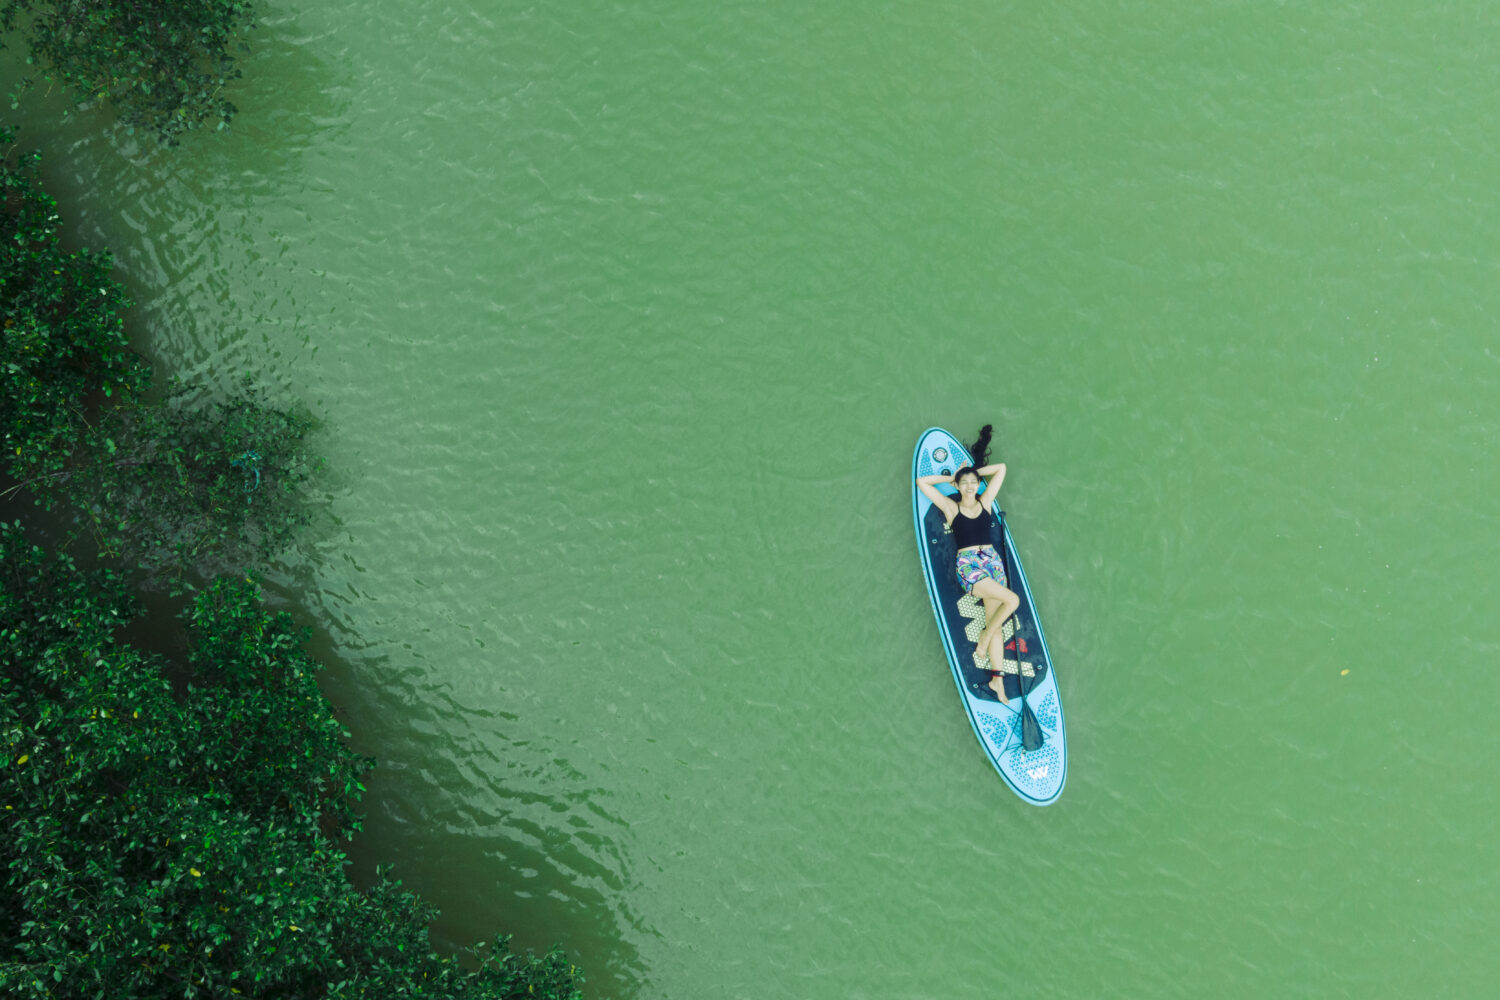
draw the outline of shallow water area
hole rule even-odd
[[[228,132],[160,151],[81,116],[59,130],[47,102],[17,112],[78,242],[110,247],[138,305],[131,320],[160,371],[223,380],[249,369],[319,413],[337,524],[288,559],[277,581],[332,663],[326,686],[362,749],[377,755],[356,874],[384,861],[441,908],[440,939],[465,944],[505,929],[531,948],[562,942],[588,975],[590,997],[906,998],[990,996],[1483,997],[1493,979],[1500,797],[1488,775],[1499,638],[1488,553],[1500,524],[1495,472],[1500,171],[1487,107],[1500,13],[1465,5],[1336,4],[1315,9],[1165,2],[1139,7],[891,4],[859,9],[581,4],[565,10],[376,0],[362,5],[267,5]],[[1069,785],[1055,806],[1027,807],[994,774],[963,717],[927,603],[908,510],[910,449],[928,425],[971,433],[990,420],[1009,471],[1002,502],[1021,546],[1068,712]]]

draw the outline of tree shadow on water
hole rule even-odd
[[[655,936],[627,903],[631,887],[613,831],[599,829],[602,812],[588,805],[587,799],[605,797],[601,789],[582,789],[565,794],[567,801],[533,791],[536,776],[509,770],[498,779],[464,789],[464,776],[473,772],[428,761],[418,768],[386,761],[367,777],[365,830],[352,843],[350,876],[362,888],[373,883],[377,864],[395,863],[393,875],[441,911],[432,926],[433,944],[440,952],[455,953],[498,932],[513,935],[512,947],[542,953],[557,945],[584,973],[588,997],[631,1000],[650,993],[648,973],[631,937]],[[441,801],[504,798],[504,805],[491,812],[457,804],[436,815],[423,806],[434,801],[431,785],[442,787]],[[526,787],[527,791],[501,791],[502,782]]]
[[[632,907],[628,826],[609,811],[610,791],[545,747],[506,738],[503,731],[518,719],[508,711],[458,703],[446,690],[443,669],[426,660],[419,635],[393,655],[388,644],[368,641],[356,632],[349,605],[377,599],[353,589],[337,595],[319,587],[320,556],[302,546],[303,557],[266,580],[301,620],[315,619],[308,649],[326,669],[320,683],[357,750],[377,759],[359,806],[364,826],[344,848],[350,855],[349,877],[364,890],[375,883],[377,866],[393,865],[390,875],[440,911],[430,930],[436,951],[454,955],[499,933],[512,935],[513,950],[544,953],[556,945],[582,970],[589,1000],[630,1000],[651,994],[648,971],[634,942],[658,936]]]
[[[186,137],[178,147],[166,147],[151,134],[112,129],[106,134],[119,155],[141,168],[191,172],[206,198],[246,189],[247,183],[254,193],[274,193],[273,185],[291,181],[302,166],[302,155],[332,132],[339,132],[350,125],[353,87],[338,68],[295,34],[291,23],[260,27],[250,37],[251,52],[240,58],[242,77],[234,82],[230,96],[238,111],[231,125],[220,133],[210,129]]]
[[[293,181],[304,153],[330,132],[349,125],[354,89],[347,75],[298,33],[293,17],[263,22],[245,36],[251,51],[238,55],[237,66],[243,76],[227,85],[225,94],[238,110],[231,124],[222,130],[213,121],[186,133],[176,145],[167,145],[150,129],[125,127],[107,100],[78,103],[75,94],[44,84],[21,89],[4,120],[19,126],[22,146],[41,146],[48,160],[66,164],[48,190],[63,199],[75,188],[119,187],[102,193],[112,199],[127,198],[146,181],[152,189],[175,186],[182,195],[213,203],[245,193],[274,193],[274,185]],[[0,55],[0,83],[8,93],[21,75],[19,39],[10,37]]]

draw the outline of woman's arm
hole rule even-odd
[[[1006,467],[1005,463],[995,463],[976,470],[981,478],[989,478],[985,489],[978,499],[986,509],[992,509],[997,495],[1005,477]]]
[[[936,489],[935,485],[939,483],[951,483],[953,479],[952,475],[937,474],[917,478],[916,483],[919,488],[944,514],[947,520],[951,521],[958,509],[956,502]]]

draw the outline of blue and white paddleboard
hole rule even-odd
[[[1007,657],[1001,667],[1010,704],[1004,704],[988,686],[994,673],[974,663],[975,644],[985,624],[982,602],[964,594],[956,576],[956,548],[941,511],[914,485],[916,477],[951,473],[969,463],[970,456],[963,444],[943,429],[926,430],[918,442],[913,463],[914,523],[926,582],[943,645],[973,729],[996,769],[1020,797],[1038,806],[1054,802],[1063,790],[1067,764],[1063,712],[1052,665],[1032,596],[1003,512],[997,507],[994,546],[1004,560],[1010,587],[1020,598],[1019,610],[1002,626]],[[1038,720],[1044,740],[1040,747],[1028,752],[1022,745],[1019,678],[1023,671],[1031,684],[1025,701]],[[954,495],[952,486],[938,486],[945,495]]]

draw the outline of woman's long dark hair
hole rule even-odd
[[[977,440],[969,447],[972,463],[962,467],[954,473],[953,482],[956,486],[962,477],[971,473],[977,475],[977,469],[988,464],[988,455],[993,429],[991,424],[987,424],[982,427]]]
[[[982,427],[977,440],[969,447],[972,459],[972,465],[976,468],[982,467],[989,464],[988,457],[993,428],[989,423]]]

